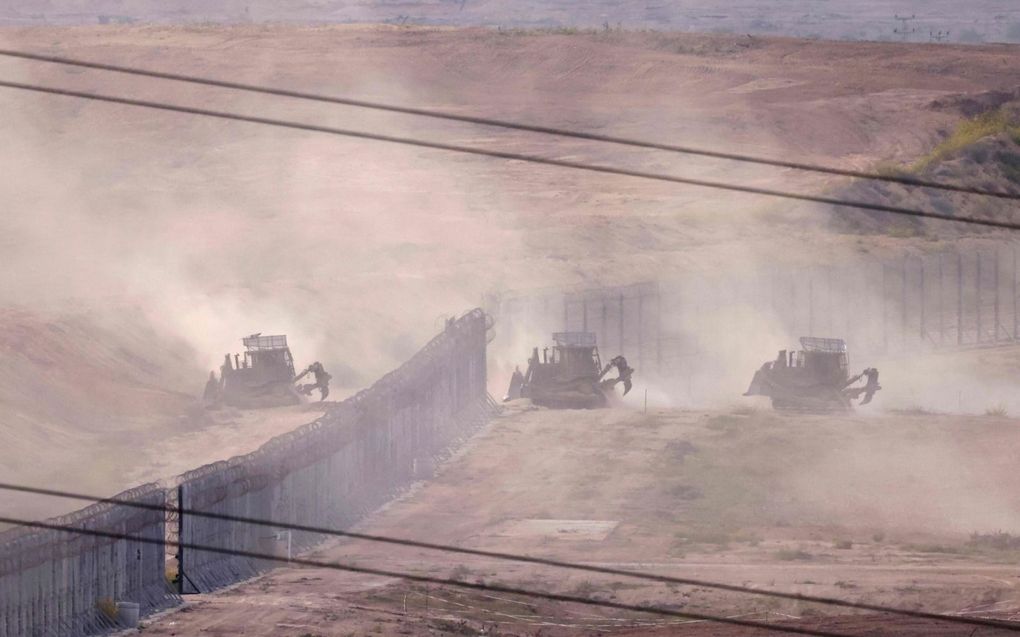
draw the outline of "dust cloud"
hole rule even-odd
[[[844,324],[808,327],[780,309],[793,306],[804,317],[804,300],[769,298],[761,284],[778,260],[805,267],[844,259],[871,239],[821,232],[827,224],[805,211],[741,196],[309,134],[3,91],[0,197],[13,211],[0,217],[0,238],[6,267],[0,270],[2,304],[55,315],[84,311],[142,352],[135,335],[151,330],[166,349],[179,343],[183,357],[163,385],[197,398],[206,374],[249,333],[287,333],[299,366],[319,359],[334,376],[337,398],[364,386],[414,353],[452,314],[517,295],[555,298],[564,291],[687,277],[684,303],[662,314],[662,335],[683,345],[663,372],[637,366],[636,387],[624,402],[632,411],[642,407],[647,389],[649,409],[768,410],[767,404],[741,397],[756,369],[805,335],[845,337]],[[840,96],[813,97],[808,110],[799,92],[772,106],[796,81],[747,86],[757,71],[739,57],[743,49],[722,43],[726,64],[708,64],[713,50],[690,59],[662,46],[603,49],[601,40],[533,40],[493,34],[402,31],[159,29],[142,34],[128,30],[61,32],[61,48],[204,70],[205,74],[402,103],[413,103],[648,138],[660,137],[767,155],[786,152],[792,127],[833,133],[795,139],[797,156],[849,154],[857,161],[920,150],[947,116],[918,110],[919,132],[896,136],[934,89],[926,85],[892,94],[881,84],[881,105],[834,103]],[[1005,507],[1009,500],[953,442],[876,435],[819,455],[818,465],[799,467],[792,485],[819,519],[832,510],[893,526],[896,512],[928,489],[939,495],[911,522],[955,532],[1017,525]],[[269,116],[603,162],[782,189],[824,190],[826,180],[692,159],[657,157],[584,144],[183,87],[173,90],[174,101]],[[886,361],[870,345],[882,318],[861,310],[853,313],[852,372],[879,365],[884,389],[860,415],[862,423],[885,409],[982,413],[995,404],[1020,414],[1010,392],[1011,362],[985,364],[980,357]],[[562,327],[561,305],[497,314],[490,357],[490,393],[501,399],[513,369]],[[5,78],[166,99],[165,85],[3,61]],[[177,421],[139,422],[122,422],[139,447],[187,429]],[[856,310],[880,305],[881,294],[864,284],[850,302]],[[940,486],[931,467],[953,467],[950,486]],[[148,37],[164,38],[163,54],[151,53]],[[771,74],[812,67],[784,61]],[[501,81],[479,83],[497,62]],[[956,522],[942,503],[962,503]],[[273,48],[300,51],[297,63]],[[113,485],[116,463],[102,468]],[[97,444],[97,438],[73,439],[75,445]],[[145,330],[125,325],[140,315]],[[602,357],[619,354],[606,342]],[[978,488],[986,494],[963,503]]]
[[[9,373],[0,376],[1,426],[11,458],[0,470],[5,480],[114,493],[131,486],[123,480],[163,478],[199,464],[250,451],[264,440],[316,417],[313,413],[280,414],[265,424],[237,414],[204,414],[194,408],[209,369],[218,368],[224,353],[240,351],[240,338],[254,332],[287,334],[298,367],[320,360],[333,376],[333,396],[341,400],[406,360],[442,328],[444,319],[476,306],[498,271],[487,216],[471,212],[478,200],[502,189],[500,182],[436,153],[301,134],[6,91],[0,97],[3,112],[0,197],[10,204],[10,213],[0,216],[0,237],[5,267],[0,270],[0,300],[19,314],[2,314]],[[23,81],[166,99],[166,89],[111,76],[68,73],[59,68],[3,62],[1,74]],[[181,89],[173,100],[299,119],[311,115],[306,109]],[[406,120],[326,112],[322,119],[350,128],[380,126],[397,135],[414,133]],[[64,512],[76,504],[4,500],[4,506],[36,515]],[[399,102],[407,98],[374,79],[363,89],[382,99]],[[186,439],[195,434],[222,441],[195,452]],[[250,70],[250,81],[272,83],[273,67]],[[513,235],[497,237],[507,251],[515,248]],[[90,455],[86,470],[80,470],[82,449]],[[143,472],[124,460],[147,464]],[[512,226],[510,209],[499,213]]]
[[[921,428],[911,424],[897,429],[887,425],[880,432],[870,425],[864,432],[849,430],[855,425],[849,424],[841,442],[828,450],[819,452],[814,462],[792,469],[786,488],[806,520],[816,523],[838,524],[861,529],[881,529],[965,537],[972,533],[1015,532],[1020,529],[1020,516],[1015,507],[1015,484],[1007,469],[996,462],[998,454],[976,441],[983,437],[997,437],[988,424],[972,423],[970,435],[977,440],[968,443],[960,433],[936,424]]]
[[[498,191],[500,186],[478,176],[469,176],[446,157],[401,148],[252,130],[235,125],[125,112],[126,119],[141,118],[152,146],[140,147],[131,129],[120,129],[109,106],[70,104],[49,98],[15,93],[3,95],[8,107],[0,195],[19,204],[17,212],[4,218],[6,268],[0,275],[0,293],[7,304],[63,310],[76,307],[114,314],[128,307],[141,309],[157,328],[189,344],[197,366],[210,368],[239,346],[239,337],[255,332],[288,334],[299,362],[317,358],[338,371],[338,383],[354,389],[402,361],[442,326],[442,319],[476,305],[489,281],[465,274],[487,246],[485,215],[470,214],[472,193]],[[80,110],[55,139],[41,112],[60,117],[69,105]],[[381,126],[396,134],[411,134],[407,121],[392,119]],[[347,115],[343,124],[355,128],[364,124]],[[401,95],[386,95],[387,100],[401,102]],[[378,82],[368,88],[380,96]]]

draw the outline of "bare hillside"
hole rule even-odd
[[[153,331],[137,314],[127,311],[119,316],[96,312],[59,313],[6,309],[0,311],[0,436],[3,440],[3,458],[0,462],[0,480],[59,488],[75,488],[106,493],[120,489],[131,464],[124,459],[138,453],[138,448],[195,419],[202,419],[193,394],[202,377],[186,378],[191,373],[198,373],[186,344]],[[65,511],[69,504],[16,497],[6,492],[0,498],[5,510],[21,510],[37,515]]]
[[[825,266],[844,257],[949,246],[978,232],[932,225],[902,233],[886,217],[868,216],[864,229],[833,226],[831,215],[760,197],[111,105],[2,89],[0,126],[0,249],[0,479],[108,493],[243,452],[316,416],[316,407],[208,412],[195,406],[205,375],[246,333],[288,333],[299,364],[319,359],[334,376],[336,397],[362,386],[407,358],[452,315],[504,290],[596,285],[785,265]],[[653,393],[649,411],[549,412],[518,403],[430,481],[372,517],[364,527],[373,532],[703,577],[723,581],[954,613],[1017,612],[1017,421],[1009,416],[1018,368],[1016,350],[1001,349],[883,363],[881,401],[848,416],[782,415],[740,397],[741,383],[719,389],[735,404],[697,411],[678,408],[673,386]],[[973,112],[963,106],[1020,87],[1020,51],[1017,47],[841,43],[752,36],[644,32],[242,24],[233,27],[128,25],[0,29],[0,46],[276,86],[840,166],[893,166],[960,180],[975,172],[997,186],[1012,182],[1013,124],[943,154]],[[146,634],[288,635],[447,634],[459,632],[567,634],[678,629],[675,625],[565,606],[425,589],[391,579],[287,568],[197,603],[146,628]],[[861,186],[837,178],[458,125],[0,58],[0,77],[25,82],[809,193],[853,192]],[[349,542],[323,549],[331,559],[641,603],[805,622],[828,611],[803,604],[767,604],[705,590],[623,583]],[[735,324],[743,361],[772,355],[777,334],[759,338],[770,317],[757,314]],[[722,309],[697,307],[699,330],[726,330]],[[881,323],[889,317],[860,302],[847,320]],[[1,508],[37,516],[54,510],[10,500]],[[754,369],[726,370],[742,382]]]
[[[966,185],[1015,196],[1020,195],[1020,103],[1017,99],[1018,91],[953,97],[933,102],[932,108],[960,113],[966,118],[935,147],[920,158],[904,163],[880,163],[877,168],[899,176],[920,178],[948,184]],[[912,188],[896,184],[860,182],[839,190],[840,197],[861,201],[908,207],[961,217],[1017,222],[1014,200]],[[926,235],[933,239],[954,231],[975,233],[979,229],[914,218],[902,218],[891,224],[888,216],[880,213],[833,211],[834,226],[847,231],[863,231],[875,234],[886,233],[892,228],[900,235]]]
[[[353,390],[400,363],[441,326],[444,317],[475,305],[491,290],[631,281],[734,264],[755,267],[760,253],[818,260],[857,248],[857,240],[832,232],[823,218],[793,212],[781,201],[562,170],[36,95],[4,89],[0,195],[15,206],[0,221],[6,268],[0,274],[2,306],[46,309],[16,319],[29,325],[2,354],[11,374],[0,376],[5,424],[25,441],[7,446],[10,466],[113,476],[101,488],[113,492],[118,468],[72,467],[69,455],[103,458],[103,450],[167,448],[167,440],[192,431],[174,421],[199,391],[205,375],[245,333],[289,333],[300,363],[322,360],[340,392]],[[0,30],[0,45],[111,62],[729,150],[862,167],[885,161],[910,162],[932,150],[964,116],[931,104],[945,97],[1012,90],[1020,84],[1016,49],[1001,47],[910,46],[657,33],[539,33],[384,27],[298,27],[246,25],[228,28],[129,26]],[[835,179],[363,112],[1,59],[0,76],[18,80],[689,175],[814,192],[846,185]],[[67,378],[18,357],[39,357],[54,339],[84,363]],[[81,307],[97,318],[64,335],[47,330]],[[226,455],[255,444],[235,428]],[[259,436],[290,426],[289,415]],[[41,379],[29,392],[25,378]]]

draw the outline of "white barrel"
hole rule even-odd
[[[132,602],[122,601],[117,604],[118,614],[118,621],[123,627],[130,628],[134,628],[138,626],[140,611],[140,604]]]

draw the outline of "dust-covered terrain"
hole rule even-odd
[[[370,518],[359,530],[375,534],[790,592],[929,611],[1005,617],[1017,608],[1016,537],[1002,530],[1020,528],[1013,453],[1020,431],[1014,418],[915,414],[826,417],[781,414],[749,406],[714,412],[671,410],[550,411],[532,408],[516,401],[434,479]],[[630,635],[672,626],[661,634],[688,634],[678,620],[498,594],[405,583],[399,580],[311,568],[283,569],[222,594],[198,597],[189,610],[149,623],[144,633],[241,635],[457,634],[580,635],[591,631]],[[313,558],[374,568],[583,596],[623,603],[649,603],[676,610],[835,627],[840,624],[820,617],[846,614],[846,610],[688,586],[669,586],[645,581],[351,540],[321,551]],[[889,618],[843,619],[846,627],[874,634],[955,634],[973,629],[917,622],[901,627]],[[693,631],[689,634],[758,634],[734,629],[732,633]]]
[[[542,286],[611,284],[725,267],[751,267],[779,251],[800,262],[860,249],[818,215],[750,196],[224,122],[6,90],[0,96],[5,114],[2,195],[14,205],[1,223],[6,268],[0,274],[2,301],[64,348],[90,339],[118,354],[41,361],[30,338],[4,351],[10,393],[25,383],[46,400],[5,404],[4,428],[19,422],[45,423],[46,439],[8,445],[11,466],[33,466],[33,480],[70,473],[67,453],[120,457],[157,443],[175,467],[173,436],[205,426],[184,394],[197,397],[207,372],[248,333],[288,333],[300,366],[318,358],[332,372],[339,396],[364,385],[408,356],[452,314],[477,304],[492,291]],[[860,167],[883,161],[909,163],[934,148],[964,116],[939,104],[960,96],[1013,90],[1020,82],[1013,48],[913,47],[661,33],[562,34],[378,27],[232,27],[115,27],[6,29],[0,35],[3,46],[550,125]],[[1,60],[5,78],[319,123],[762,185],[819,191],[845,183],[833,178],[297,102],[21,61]],[[44,382],[54,371],[119,387],[94,396],[101,418],[79,408],[81,388]],[[116,407],[131,385],[154,386],[172,398],[145,404],[144,415]],[[46,329],[84,311],[93,325],[81,336]],[[124,485],[120,466],[91,484],[112,493]],[[924,239],[871,237],[867,244],[881,250]],[[82,440],[98,418],[108,434]],[[251,450],[255,443],[222,448],[221,456]]]
[[[507,291],[563,288],[811,265],[965,245],[971,230],[930,223],[882,233],[883,217],[796,206],[774,199],[103,104],[0,89],[0,196],[10,207],[0,219],[0,435],[0,479],[109,493],[244,452],[317,416],[314,404],[256,412],[204,410],[198,400],[206,375],[247,333],[287,333],[299,366],[322,360],[341,398],[403,362],[444,325],[444,319]],[[782,416],[740,396],[755,367],[801,334],[782,334],[772,316],[746,313],[735,323],[701,310],[692,325],[739,354],[709,396],[658,378],[645,415],[641,383],[624,409],[595,412],[555,412],[514,407],[430,483],[365,523],[373,532],[625,566],[947,612],[1012,611],[1017,535],[1013,383],[1019,368],[1015,348],[880,361],[886,388],[859,416]],[[1017,47],[841,43],[726,35],[343,26],[249,25],[32,27],[0,30],[0,46],[323,93],[802,161],[961,179],[977,171],[992,188],[1015,186],[1015,92],[1020,83]],[[570,607],[421,590],[391,580],[285,569],[167,617],[145,630],[157,634],[327,635],[472,630],[498,622],[507,634],[676,628]],[[4,79],[765,187],[897,200],[900,189],[862,191],[845,179],[253,95],[0,58]],[[803,622],[830,610],[542,572],[532,567],[455,560],[347,543],[326,553],[365,563],[647,603]],[[502,393],[508,371],[528,354],[523,348],[490,351],[491,391]],[[4,499],[4,511],[45,516],[80,504]],[[538,344],[552,327],[513,336],[515,344]],[[988,136],[968,134],[970,117],[992,122]],[[965,210],[1009,219],[1011,208]],[[954,199],[918,198],[905,203],[951,205]],[[852,320],[875,323],[884,319],[861,310]],[[973,231],[987,241],[1004,235]]]

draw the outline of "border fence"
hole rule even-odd
[[[116,497],[166,508],[154,511],[107,503],[97,504],[52,521],[57,524],[205,546],[270,554],[307,549],[326,538],[308,533],[275,533],[263,526],[188,515],[188,510],[278,521],[283,524],[344,528],[378,507],[417,480],[431,476],[437,462],[489,420],[495,406],[486,391],[486,314],[476,309],[455,320],[406,363],[364,391],[332,407],[316,421],[271,440],[252,453],[190,471],[164,485],[148,484]],[[272,563],[198,550],[168,554],[166,545],[78,536],[60,531],[15,528],[0,534],[0,637],[78,637],[117,627],[116,603],[127,601],[138,603],[142,615],[177,604],[181,593],[207,592],[267,570]]]
[[[1005,345],[1020,341],[1020,317],[1018,253],[1014,244],[997,243],[958,251],[906,255],[899,258],[863,257],[829,266],[771,267],[576,290],[517,291],[491,298],[489,311],[498,322],[495,348],[501,353],[525,360],[529,350],[507,351],[507,347],[519,348],[522,331],[539,346],[556,330],[595,332],[602,355],[625,355],[641,377],[672,380],[715,371],[736,359],[734,348],[766,361],[779,349],[795,345],[799,335],[845,338],[852,353],[872,360],[943,349]]]
[[[61,531],[14,528],[0,535],[0,637],[85,635],[116,627],[115,600],[128,600],[140,604],[140,612],[148,613],[176,604],[177,598],[164,577],[164,552],[159,546],[130,540],[117,540],[87,536],[71,536]],[[55,524],[127,534],[150,539],[164,538],[164,516],[162,512],[103,503],[99,503],[54,520]],[[158,485],[150,484],[121,493],[117,498],[161,507],[165,502],[165,492]]]

